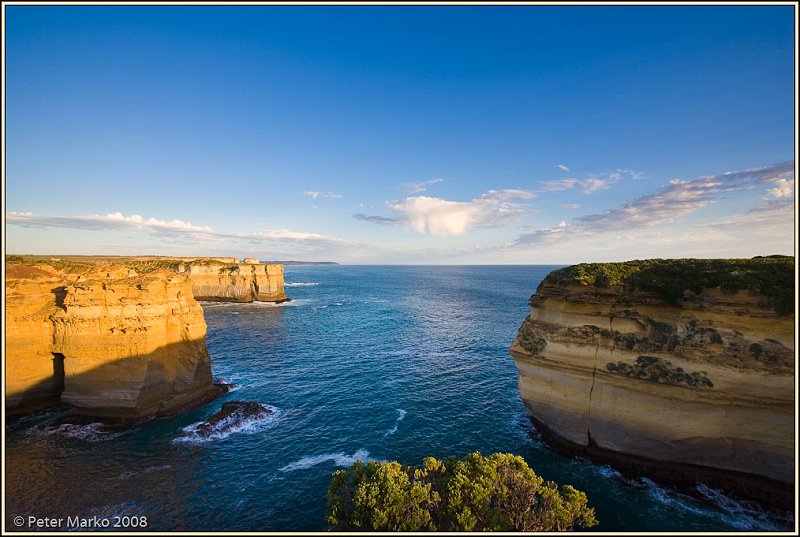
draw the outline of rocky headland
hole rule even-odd
[[[9,417],[24,415],[62,402],[71,405],[82,415],[129,422],[173,414],[203,403],[226,391],[212,383],[211,362],[205,345],[206,327],[202,308],[196,298],[237,301],[267,300],[284,301],[282,266],[203,259],[115,258],[110,265],[107,258],[42,258],[9,256],[6,261],[5,346],[6,386],[6,412]]]
[[[181,264],[176,268],[179,272],[187,274],[192,284],[192,291],[196,300],[206,301],[249,302],[260,301],[281,303],[288,300],[284,290],[283,265],[275,264],[262,264],[254,260],[246,259],[244,263],[224,263],[216,261],[195,261]]]
[[[519,371],[519,393],[540,431],[557,447],[640,473],[677,483],[706,482],[774,506],[789,508],[793,503],[795,468],[794,258],[777,257],[742,260],[655,260],[577,265],[552,272],[544,279],[531,299],[531,315],[524,320],[510,349]]]

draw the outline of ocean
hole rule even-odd
[[[237,386],[222,398],[178,416],[151,421],[124,432],[102,433],[96,425],[54,427],[63,409],[23,418],[6,426],[6,530],[15,530],[14,517],[130,517],[149,531],[325,531],[326,495],[332,472],[360,460],[396,460],[404,464],[419,464],[424,457],[462,456],[471,452],[511,452],[522,456],[539,476],[585,491],[600,523],[593,531],[792,531],[792,513],[766,512],[752,503],[732,498],[700,482],[692,498],[644,478],[626,477],[610,467],[556,454],[540,440],[518,395],[516,366],[507,351],[529,308],[528,299],[552,266],[286,266],[286,291],[293,301],[281,304],[203,303],[214,376]],[[223,401],[257,401],[270,407],[274,413],[229,432],[201,439],[193,430],[218,409]]]

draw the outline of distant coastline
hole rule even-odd
[[[261,261],[261,263],[266,264],[281,264],[286,266],[299,265],[341,265],[337,262],[323,261],[319,262],[307,261],[292,261],[294,260],[284,261],[279,260],[275,261]]]

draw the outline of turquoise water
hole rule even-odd
[[[214,375],[238,386],[222,399],[177,417],[153,421],[121,434],[101,434],[92,426],[54,428],[55,412],[25,418],[7,427],[6,529],[14,530],[13,516],[82,517],[144,516],[149,530],[325,531],[325,496],[332,471],[358,459],[395,460],[416,465],[425,457],[501,451],[521,454],[541,476],[585,490],[600,522],[597,531],[681,531],[792,530],[791,515],[765,512],[698,483],[699,501],[642,479],[626,479],[611,468],[556,454],[538,439],[518,395],[515,365],[507,350],[522,320],[529,313],[528,298],[552,266],[455,267],[287,266],[286,291],[293,301],[281,305],[204,303]],[[272,407],[275,414],[228,434],[202,440],[193,433],[194,426],[211,415],[226,400],[255,400]]]

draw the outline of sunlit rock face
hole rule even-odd
[[[68,267],[61,266],[14,264],[6,268],[6,411],[11,416],[30,412],[60,401],[74,405],[81,413],[93,416],[138,419],[174,413],[204,401],[213,396],[210,360],[205,344],[206,327],[202,309],[193,296],[190,278],[171,271],[159,270],[140,275],[134,270],[121,266]]]
[[[524,320],[509,351],[518,366],[520,395],[535,422],[552,437],[588,453],[631,455],[639,464],[674,463],[676,468],[708,469],[721,477],[725,472],[745,474],[784,484],[794,483],[794,316],[785,306],[794,293],[793,259],[779,261],[741,260],[741,266],[727,261],[658,260],[641,265],[604,264],[572,267],[551,273],[540,285],[531,300],[531,315]],[[719,287],[703,286],[723,281]]]
[[[246,263],[227,264],[194,262],[185,267],[192,283],[192,291],[196,300],[211,301],[251,302],[256,301],[282,302],[287,300],[284,288],[284,265],[276,264],[261,264],[256,260],[247,258]]]

